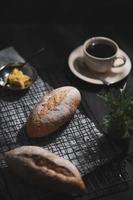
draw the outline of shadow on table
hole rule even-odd
[[[23,126],[19,131],[17,137],[17,144],[24,145],[31,145],[44,146],[44,147],[52,143],[53,142],[57,143],[56,142],[56,141],[58,138],[59,137],[60,137],[62,132],[65,131],[65,130],[69,124],[70,122],[70,120],[62,126],[56,131],[55,131],[51,134],[49,134],[45,136],[45,135],[42,137],[32,137],[28,136],[26,128],[26,125]]]
[[[12,102],[16,101],[20,99],[24,96],[25,96],[28,91],[29,90],[18,91],[14,91],[6,89],[0,87],[0,92],[1,94],[0,99],[1,99],[6,102]]]
[[[7,191],[9,195],[15,199],[21,199],[23,200],[28,198],[29,199],[35,200],[39,198],[43,198],[51,200],[55,198],[56,196],[56,199],[67,200],[72,200],[81,198],[86,199],[98,198],[99,197],[104,196],[122,191],[129,189],[128,188],[128,184],[127,182],[129,179],[127,172],[126,173],[124,164],[120,163],[111,163],[113,164],[109,164],[99,167],[99,168],[83,177],[83,179],[86,185],[86,190],[84,193],[80,194],[73,194],[67,195],[69,194],[58,193],[46,188],[43,183],[36,181],[32,181],[27,178],[29,177],[25,177],[21,178],[12,173],[8,168],[5,168],[1,169],[3,179],[6,185]]]
[[[19,199],[23,200],[28,199],[36,200],[37,199],[42,198],[50,200],[53,200],[56,196],[57,198],[55,199],[73,199],[72,196],[73,195],[67,195],[62,193],[58,193],[53,191],[48,188],[47,187],[43,182],[39,182],[34,180],[29,180],[29,177],[23,177],[23,178],[16,175],[11,171],[7,168],[2,168],[4,169],[1,169],[2,174],[4,182],[5,182],[7,189],[8,194],[15,199]],[[48,187],[50,187],[49,185]],[[5,195],[6,197],[6,194]]]

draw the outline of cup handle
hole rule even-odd
[[[112,67],[114,67],[114,68],[123,66],[126,62],[126,57],[122,55],[120,56],[116,56],[116,58],[114,59]],[[121,64],[115,65],[114,64],[117,59],[121,59],[123,62]]]

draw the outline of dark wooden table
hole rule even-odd
[[[130,24],[126,24],[126,30],[124,33],[122,25],[112,24],[59,24],[51,25],[40,23],[2,23],[0,27],[0,31],[1,35],[0,40],[0,49],[2,49],[10,46],[14,46],[15,48],[25,59],[41,47],[45,47],[45,52],[41,55],[29,62],[35,66],[41,78],[44,79],[45,78],[54,88],[70,84],[77,87],[81,91],[82,97],[82,101],[87,113],[91,109],[96,117],[99,123],[102,121],[102,118],[106,112],[106,108],[104,102],[96,95],[102,90],[106,90],[110,89],[106,86],[93,85],[89,83],[85,83],[77,78],[69,71],[68,64],[68,57],[72,50],[83,43],[87,39],[93,36],[100,35],[109,37],[115,40],[119,45],[129,56],[132,60],[133,54],[133,45],[132,32],[130,29]],[[128,160],[130,161],[127,165],[127,169],[131,177],[131,180],[126,191],[111,195],[112,196],[101,197],[98,199],[116,200],[120,199],[122,200],[126,199],[131,200],[133,199],[133,180],[132,182],[133,174],[133,155],[132,153],[133,149],[132,145],[133,141],[131,139],[130,144]],[[133,85],[133,77],[132,70],[128,78],[123,80],[118,83],[111,85],[110,88],[122,88],[126,80],[127,82],[127,88],[132,89]],[[5,198],[6,200],[6,193]]]

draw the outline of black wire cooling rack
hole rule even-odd
[[[70,160],[79,170],[84,179],[87,186],[87,191],[80,196],[73,195],[68,197],[63,195],[56,194],[58,199],[91,199],[123,190],[127,188],[127,182],[129,178],[127,171],[126,171],[124,163],[115,163],[111,164],[111,161],[115,159],[119,154],[120,152],[113,148],[106,138],[96,127],[92,119],[88,119],[81,106],[77,111],[72,119],[66,124],[56,132],[49,136],[45,138],[37,139],[29,139],[27,135],[25,126],[29,115],[31,111],[35,104],[39,102],[42,96],[52,89],[52,88],[49,84],[38,77],[37,81],[33,85],[28,91],[19,94],[16,92],[12,93],[11,91],[1,91],[0,104],[0,153],[3,153],[9,150],[19,146],[26,145],[35,145],[40,146],[49,150],[66,159]],[[54,198],[55,194],[47,191],[41,191],[34,189],[28,185],[24,183],[17,178],[15,178],[9,173],[4,160],[0,160],[0,164],[1,174],[5,182],[8,192],[13,199],[27,199],[27,197],[30,199],[50,199]],[[16,56],[17,54],[15,50],[11,49]]]

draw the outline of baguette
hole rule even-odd
[[[77,168],[69,161],[65,159],[60,157],[53,153],[40,147],[34,146],[24,146],[20,147],[17,147],[16,149],[9,151],[5,153],[5,159],[10,169],[11,170],[17,175],[25,179],[42,187],[45,187],[58,192],[71,193],[76,193],[83,192],[85,189],[85,185],[83,181]]]
[[[32,138],[35,137],[40,137],[45,136],[55,131],[72,117],[80,103],[81,99],[81,96],[79,91],[74,87],[69,86],[65,86],[56,89],[51,92],[43,97],[41,101],[35,107],[31,113],[27,121],[27,132],[28,136]]]

